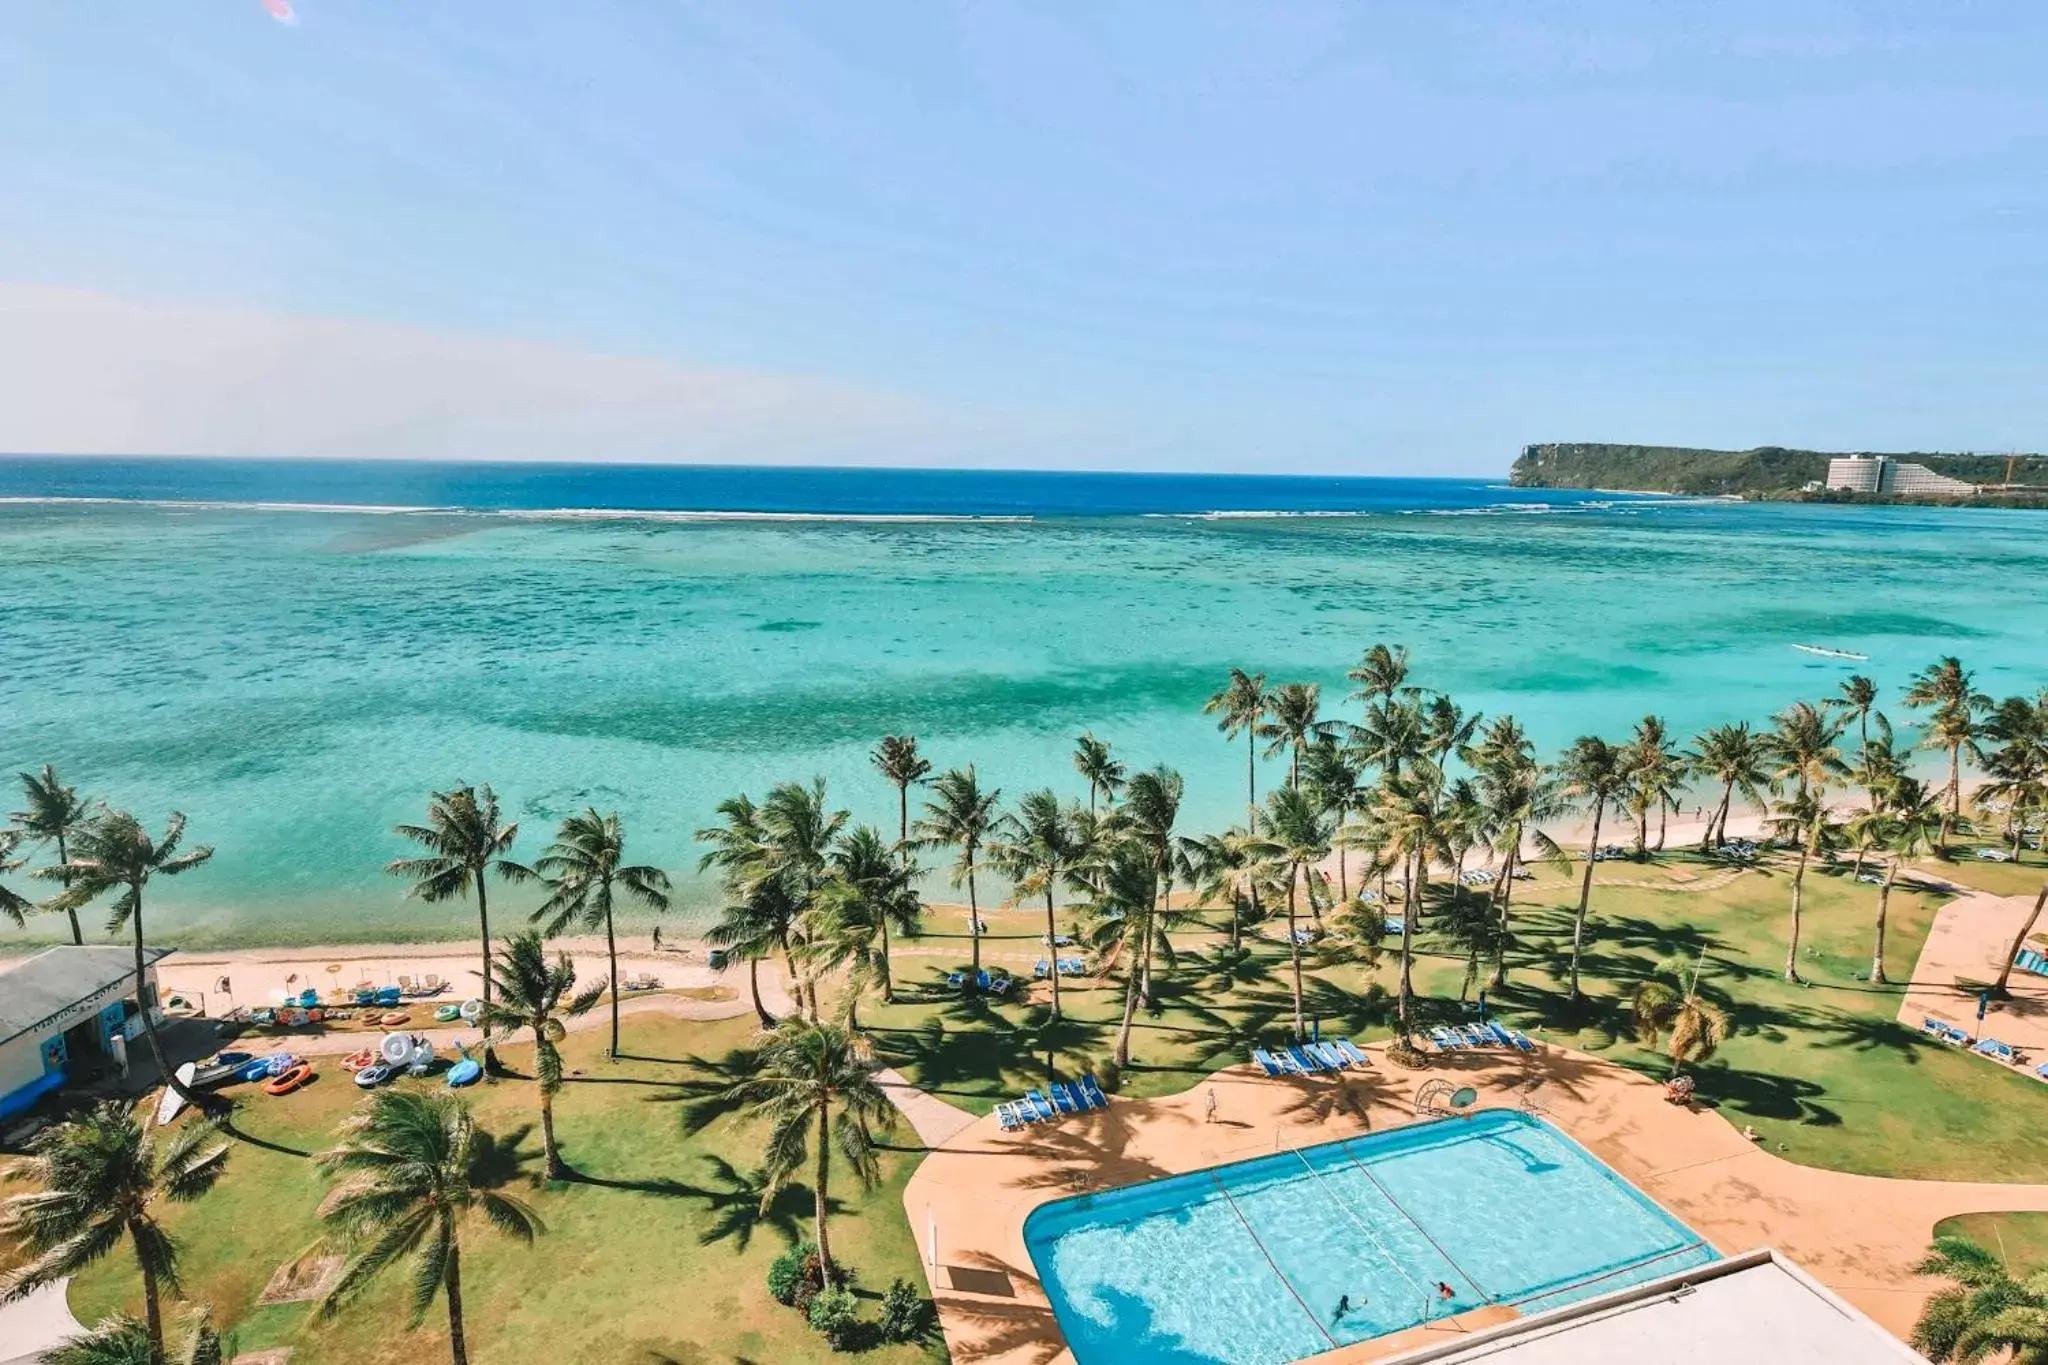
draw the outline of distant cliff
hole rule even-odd
[[[1601,443],[1547,443],[1525,446],[1510,472],[1511,485],[1526,487],[1578,488],[1765,498],[1798,495],[1807,483],[1824,479],[1832,453],[1771,447],[1739,451]],[[2006,480],[2006,456],[1912,453],[1892,456],[1971,483],[1995,485]],[[2026,455],[2013,461],[2013,483],[2048,490],[2048,456]]]

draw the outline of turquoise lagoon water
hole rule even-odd
[[[708,906],[690,838],[724,795],[821,773],[858,818],[892,826],[895,800],[865,759],[880,734],[910,731],[939,766],[970,763],[1010,795],[1044,784],[1081,795],[1068,756],[1073,736],[1091,727],[1134,766],[1171,762],[1188,776],[1187,826],[1216,826],[1239,816],[1244,759],[1199,711],[1234,663],[1319,683],[1340,707],[1346,669],[1376,639],[1408,643],[1419,679],[1489,713],[1514,711],[1546,749],[1593,730],[1617,736],[1653,709],[1684,732],[1827,693],[1854,666],[1870,671],[1890,693],[1934,655],[1960,653],[1994,692],[2030,690],[2048,678],[2047,552],[2039,513],[1689,503],[1512,490],[1481,481],[1225,479],[831,471],[547,470],[213,462],[0,460],[0,772],[52,762],[87,789],[153,818],[182,808],[215,862],[160,889],[156,927],[174,942],[441,935],[465,923],[464,908],[408,905],[381,866],[403,849],[388,830],[448,783],[491,781],[521,824],[526,855],[562,814],[590,802],[625,813],[633,855],[673,869],[693,910]],[[1867,666],[1804,655],[1795,642],[1867,652]],[[661,510],[710,508],[762,515],[681,518]]]
[[[1278,1365],[1492,1302],[1536,1313],[1713,1261],[1713,1249],[1553,1127],[1526,1113],[1490,1111],[1047,1204],[1026,1220],[1025,1242],[1078,1365]],[[1454,1300],[1439,1300],[1439,1282],[1455,1290]]]

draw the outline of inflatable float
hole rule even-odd
[[[300,1088],[312,1080],[317,1074],[309,1063],[299,1062],[281,1074],[266,1082],[262,1088],[265,1093],[274,1096],[286,1095]]]
[[[477,1082],[482,1077],[482,1067],[475,1061],[465,1057],[454,1064],[448,1071],[446,1080],[449,1088],[461,1088]]]

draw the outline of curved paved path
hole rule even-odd
[[[11,1303],[0,1304],[0,1349],[8,1353],[0,1359],[0,1365],[36,1365],[43,1352],[60,1344],[65,1338],[82,1333],[86,1329],[69,1312],[66,1297],[69,1281],[67,1277]]]

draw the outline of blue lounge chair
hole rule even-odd
[[[1073,1114],[1081,1111],[1081,1107],[1068,1086],[1064,1083],[1053,1083],[1050,1087],[1051,1096],[1057,1109],[1064,1114]]]
[[[2008,1064],[2018,1064],[2018,1055],[2011,1046],[2001,1041],[1987,1037],[1981,1039],[1972,1046],[1971,1051]]]
[[[1049,1119],[1058,1117],[1058,1111],[1046,1097],[1037,1089],[1028,1090],[1026,1097],[1041,1119]]]
[[[1475,1023],[1456,1026],[1452,1031],[1459,1037],[1464,1040],[1467,1046],[1476,1049],[1492,1048],[1500,1045],[1500,1040],[1491,1030],[1481,1025]]]
[[[1946,1041],[1948,1027],[1944,1022],[1933,1017],[1923,1017],[1922,1030],[1937,1039]]]
[[[1347,1060],[1339,1050],[1331,1043],[1319,1042],[1311,1045],[1309,1049],[1313,1055],[1319,1057],[1331,1071],[1341,1071],[1348,1065]]]
[[[1028,1122],[1020,1113],[1015,1102],[1006,1102],[996,1106],[995,1113],[1002,1131],[1013,1131]]]
[[[2023,949],[2015,956],[2015,965],[2022,970],[2032,974],[2048,976],[2048,957],[2033,949]]]
[[[964,987],[966,978],[964,972],[955,972],[947,974],[946,983],[949,988],[960,989]]]
[[[1041,959],[1035,962],[1033,971],[1035,979],[1043,979],[1049,976],[1051,972],[1051,965],[1047,960]]]
[[[1973,1041],[1972,1035],[1962,1028],[1951,1025],[1946,1028],[1943,1040],[1950,1045],[1968,1047]]]
[[[1307,1073],[1314,1073],[1323,1069],[1323,1064],[1311,1055],[1301,1045],[1290,1045],[1285,1051]]]
[[[1502,1044],[1522,1052],[1534,1052],[1537,1046],[1521,1032],[1506,1027],[1492,1020],[1486,1026]]]
[[[1085,959],[1078,957],[1070,957],[1059,961],[1058,968],[1063,973],[1071,975],[1078,975],[1083,974],[1087,971]]]
[[[1013,978],[1005,971],[999,969],[989,975],[985,988],[991,993],[998,995],[1007,995],[1015,984]]]
[[[1108,1098],[1093,1075],[1084,1075],[1078,1083],[1082,1094],[1095,1108],[1107,1108]]]
[[[1370,1066],[1370,1060],[1366,1054],[1348,1039],[1338,1038],[1330,1044],[1351,1064],[1361,1068]]]
[[[2048,1080],[2048,1062],[2043,1062],[2035,1068],[2036,1074],[2045,1080]]]
[[[1384,922],[1384,929],[1385,933],[1396,935],[1405,935],[1405,923],[1403,919],[1394,917],[1387,917]]]
[[[1251,1058],[1265,1073],[1269,1077],[1278,1077],[1285,1074],[1285,1068],[1263,1049],[1252,1049]]]
[[[1080,1112],[1087,1113],[1096,1106],[1094,1102],[1079,1081],[1067,1083],[1069,1089],[1076,1100]]]
[[[977,989],[985,993],[989,991],[991,986],[991,980],[990,973],[985,969],[978,972],[975,978]]]
[[[1463,1050],[1466,1046],[1463,1040],[1445,1027],[1439,1026],[1430,1030],[1430,1039],[1440,1051]]]

